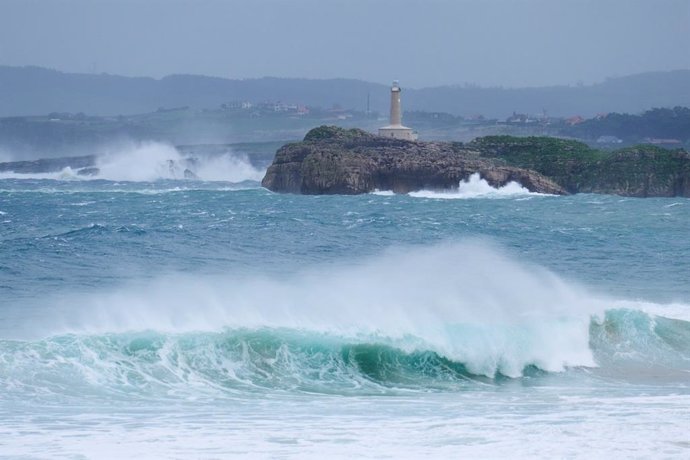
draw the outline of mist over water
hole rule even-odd
[[[0,146],[0,163],[13,161],[13,156],[9,153],[11,152],[7,151]]]

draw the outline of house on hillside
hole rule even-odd
[[[645,142],[649,144],[670,147],[679,147],[683,144],[680,140],[676,139],[649,138],[649,137],[644,139]]]
[[[622,139],[612,135],[602,135],[595,141],[599,144],[619,144],[623,142]]]
[[[506,119],[506,123],[513,124],[524,124],[528,122],[530,117],[526,114],[522,114],[514,112],[513,112],[512,116],[511,116]]]
[[[566,119],[565,121],[568,125],[572,126],[583,123],[585,120],[584,118],[578,115],[574,116]]]

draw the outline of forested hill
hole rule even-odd
[[[162,107],[214,108],[232,101],[276,101],[328,108],[337,105],[347,109],[366,110],[368,95],[371,109],[386,113],[389,99],[387,85],[347,79],[318,80],[271,78],[236,80],[202,76],[174,75],[158,79],[142,77],[127,77],[104,74],[74,74],[36,67],[16,67],[0,66],[0,116],[35,115],[53,112],[82,112],[94,115],[112,115],[150,112]],[[459,86],[416,89],[404,88],[404,76],[394,75],[403,80],[405,109],[449,113],[466,116],[481,114],[486,117],[503,119],[515,111],[536,114],[546,110],[550,116],[565,116],[578,115],[589,117],[601,112],[638,113],[653,107],[690,106],[690,69],[667,72],[654,72],[609,79],[602,83],[591,85],[511,89]]]
[[[628,143],[643,143],[652,138],[673,139],[683,142],[690,142],[690,107],[675,107],[671,108],[658,108],[650,110],[638,115],[614,113],[602,115],[572,126],[567,126],[560,134],[581,139],[594,140],[601,136],[615,136]]]

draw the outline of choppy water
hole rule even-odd
[[[476,177],[452,193],[423,192],[401,197],[382,192],[361,197],[276,195],[258,187],[255,169],[234,158],[227,168],[209,167],[230,181],[206,182],[144,177],[149,171],[84,180],[62,173],[30,179],[7,175],[0,188],[0,458],[221,458],[230,456],[283,458],[552,457],[689,457],[690,453],[690,199],[635,199],[590,195],[563,197],[533,195],[515,184],[496,191]]]

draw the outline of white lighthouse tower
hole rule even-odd
[[[387,126],[379,128],[379,136],[413,141],[417,139],[417,135],[412,129],[402,125],[401,96],[401,89],[398,81],[397,80],[392,83],[391,91],[390,124]]]

